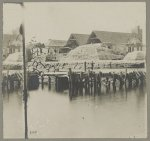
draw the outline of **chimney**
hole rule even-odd
[[[137,26],[136,28],[132,30],[132,33],[137,35],[136,36],[142,43],[142,37],[143,39],[142,34],[142,28],[141,30],[140,26]]]

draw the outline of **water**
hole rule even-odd
[[[29,91],[28,106],[28,134],[29,138],[143,138],[147,136],[147,95],[144,88],[143,90],[139,89],[132,90],[125,92],[118,91],[114,94],[115,93],[108,93],[110,94],[103,93],[99,96],[79,96],[70,101],[68,95],[68,91],[61,93],[57,93],[53,90],[49,91],[45,86],[43,91],[40,86],[39,89],[34,91]],[[3,120],[4,138],[24,138],[24,104],[22,99],[22,95],[19,91],[14,93],[6,94],[5,92],[3,99]]]

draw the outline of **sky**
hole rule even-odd
[[[90,34],[94,30],[106,31],[123,32],[131,32],[133,28],[139,25],[143,30],[143,42],[145,42],[146,20],[146,6],[144,2],[48,2],[38,2],[34,3],[29,2],[24,4],[24,11],[19,4],[3,4],[3,33],[10,33],[19,27],[23,20],[25,23],[25,28],[26,42],[28,42],[35,36],[37,41],[45,43],[49,39],[54,39],[67,40],[72,33]]]

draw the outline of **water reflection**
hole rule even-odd
[[[28,118],[29,138],[80,138],[119,138],[129,138],[140,137],[138,138],[146,137],[147,128],[146,117],[147,105],[146,100],[147,100],[145,88],[141,89],[137,88],[125,91],[117,90],[114,94],[114,92],[105,93],[105,90],[99,95],[79,95],[71,100],[69,98],[68,90],[60,93],[55,92],[54,88],[52,86],[51,90],[48,90],[48,86],[44,86],[43,91],[40,86],[39,89],[29,92],[28,103]],[[3,106],[4,110],[3,114],[4,124],[4,138],[24,138],[24,111],[22,94],[18,91],[12,93],[5,93],[3,96]]]

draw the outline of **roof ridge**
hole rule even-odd
[[[71,35],[89,35],[91,34],[87,34],[77,33],[71,33]]]
[[[58,41],[66,41],[68,40],[56,39],[49,39],[47,40]]]
[[[128,34],[132,34],[132,32],[120,32],[112,31],[108,31],[100,30],[102,31],[98,30],[94,30],[91,32],[102,32],[115,33],[121,33]]]

